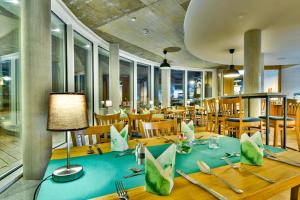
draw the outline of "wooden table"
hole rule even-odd
[[[190,176],[214,189],[230,199],[267,199],[287,189],[291,189],[291,200],[300,200],[300,168],[295,167],[264,158],[264,165],[261,167],[243,165],[248,168],[260,174],[277,180],[275,184],[270,184],[248,173],[244,172],[240,173],[227,166],[220,167],[213,169],[215,173],[229,180],[234,184],[244,190],[244,194],[236,194],[214,177],[201,173],[201,172],[190,174]],[[155,195],[144,191],[144,187],[142,186],[128,190],[130,200],[164,199],[178,200],[187,199],[196,200],[201,199],[213,199],[215,198],[199,187],[193,185],[181,177],[177,177],[174,182],[174,186],[170,196],[166,196],[164,197]],[[71,157],[83,156],[87,155],[87,151],[88,147],[84,146],[78,147],[71,148]],[[300,153],[293,151],[286,151],[278,154],[300,162]],[[164,143],[164,139],[154,138],[148,139],[140,139],[140,141],[147,142],[147,146],[159,145]],[[61,159],[66,157],[66,149],[58,149],[53,152],[51,159]],[[103,200],[118,199],[116,193],[96,198],[98,200]],[[110,152],[110,143],[101,144],[102,152]],[[129,141],[129,146],[132,148],[138,143],[134,140]],[[206,138],[210,134],[204,134]],[[167,138],[173,138],[176,136],[171,136]],[[196,134],[196,138],[200,135]]]

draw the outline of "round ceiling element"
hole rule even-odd
[[[180,51],[182,49],[179,47],[168,47],[164,49],[166,51],[170,53],[172,52],[172,53]]]
[[[160,69],[169,69],[171,67],[169,63],[167,62],[166,55],[167,53],[166,48],[163,52],[165,57],[162,64],[160,65]]]
[[[235,64],[240,65],[244,65],[244,33],[253,29],[259,29],[262,31],[261,40],[261,48],[264,55],[264,65],[277,65],[300,64],[300,11],[299,13],[300,4],[300,0],[255,0],[248,1],[234,0],[218,1],[206,0],[191,0],[184,21],[184,40],[187,50],[195,56],[199,58],[210,62],[229,65],[227,49],[232,48],[236,48],[235,59]]]

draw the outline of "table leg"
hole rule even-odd
[[[266,145],[269,145],[269,136],[270,128],[269,124],[270,126],[269,114],[270,110],[270,106],[269,97],[266,97]]]
[[[287,125],[286,127],[287,123],[286,124],[287,116],[287,99],[285,95],[283,98],[284,111],[283,116],[283,148],[286,148],[286,135]]]
[[[300,200],[300,185],[293,187],[291,190],[290,200]]]
[[[248,117],[252,116],[251,115],[250,113],[251,109],[250,103],[251,101],[249,97],[248,100]]]

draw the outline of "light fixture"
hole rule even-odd
[[[58,28],[54,28],[50,31],[54,32],[58,32],[56,33],[60,32],[60,29]]]
[[[192,79],[189,83],[191,84],[189,85],[194,85],[195,83],[194,79],[193,81]]]
[[[167,61],[166,57],[167,51],[165,50],[163,51],[164,55],[164,59],[163,62],[160,66],[160,69],[169,69],[171,67],[169,63]]]
[[[240,76],[239,71],[235,69],[234,70],[233,60],[233,56],[235,49],[229,49],[229,52],[232,56],[231,61],[231,65],[230,65],[228,70],[224,70],[224,78],[235,78]]]
[[[134,22],[136,21],[136,17],[131,17],[131,21]]]
[[[87,108],[86,95],[79,93],[51,93],[49,96],[49,107],[48,115],[47,130],[52,131],[66,131],[67,141],[67,161],[66,166],[61,167],[55,170],[52,175],[52,179],[56,182],[65,182],[72,181],[79,178],[83,175],[83,167],[80,165],[70,165],[70,131],[76,131],[88,128],[89,125],[88,120]]]
[[[11,3],[17,5],[19,4],[19,0],[5,0],[6,3]]]
[[[110,100],[106,100],[105,102],[105,106],[108,107],[112,107],[112,101]]]
[[[12,78],[8,76],[4,76],[1,78],[5,81],[10,81],[11,79]]]

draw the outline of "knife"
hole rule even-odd
[[[142,172],[134,173],[123,177],[126,179],[129,178],[136,176],[141,175],[145,173],[143,170]]]
[[[103,154],[102,150],[101,150],[100,146],[99,146],[96,144],[93,145],[95,146],[97,150],[99,155]]]
[[[272,160],[284,163],[290,165],[298,167],[300,167],[300,164],[294,163],[296,162],[291,162],[286,160],[278,159],[280,158],[269,156],[271,155],[266,155],[265,157]]]
[[[226,197],[212,189],[196,180],[186,174],[182,171],[177,169],[176,172],[187,180],[193,184],[198,186],[205,190],[211,194],[215,197],[220,200],[227,200],[227,197]]]

